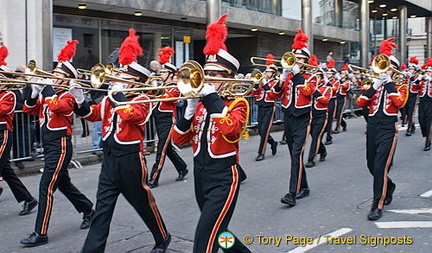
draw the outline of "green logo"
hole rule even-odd
[[[219,246],[223,249],[229,249],[233,247],[235,242],[235,238],[233,234],[231,232],[227,231],[220,233],[218,237],[218,242]]]

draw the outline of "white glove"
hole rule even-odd
[[[382,81],[384,85],[385,84],[391,82],[392,82],[392,80],[390,76],[384,73],[383,73],[379,75],[378,79]]]
[[[116,91],[120,90],[124,90],[124,85],[121,83],[115,83],[111,88],[111,90],[113,91],[113,95],[114,94],[118,93]]]
[[[383,85],[383,81],[380,79],[375,79],[375,81],[372,86],[373,86],[373,87],[376,91],[379,87]]]
[[[430,78],[432,77],[427,74],[425,74],[423,78],[424,80],[431,81],[432,78]]]
[[[300,73],[300,68],[297,64],[293,66],[292,71],[295,76],[297,74]]]
[[[329,80],[327,76],[325,74],[323,78],[325,84],[328,84],[329,82]]]
[[[281,76],[280,74],[280,79],[283,83],[285,81],[288,76],[291,72],[291,70],[287,69],[283,69]]]
[[[189,98],[191,99],[187,99],[187,107],[186,107],[184,116],[186,120],[190,120],[193,116],[198,105],[199,99],[200,98]]]
[[[39,94],[44,87],[43,85],[36,84],[32,84],[31,87],[32,89],[31,98],[35,98],[39,96]]]
[[[212,93],[216,93],[216,91],[214,86],[207,83],[205,83],[204,82],[203,87],[199,93],[199,95],[206,96]]]
[[[412,75],[413,74],[409,71],[405,72],[404,73],[405,77],[411,77]]]
[[[153,79],[151,82],[151,86],[156,87],[158,86],[158,80],[157,79]]]
[[[82,86],[78,84],[72,80],[71,82],[70,80],[70,88],[69,93],[73,96],[75,97],[76,103],[81,104],[85,101],[85,97],[83,91]]]

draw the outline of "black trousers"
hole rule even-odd
[[[336,102],[336,98],[331,98],[328,104],[328,118],[326,128],[326,141],[331,141],[333,132],[332,129],[333,120],[335,116],[335,110]]]
[[[275,141],[270,134],[270,132],[272,125],[275,112],[276,106],[258,106],[258,132],[260,136],[260,146],[259,144],[258,154],[260,154],[265,155],[266,147],[266,143],[268,143],[272,146]]]
[[[79,213],[87,213],[91,211],[93,203],[73,185],[68,173],[68,166],[72,157],[72,148],[71,137],[64,136],[50,141],[44,141],[44,154],[45,162],[43,174],[40,180],[39,193],[39,201],[37,217],[36,216],[35,232],[41,235],[46,235],[48,230],[49,222],[52,210],[54,197],[53,195],[57,188],[61,191],[72,204]]]
[[[219,234],[228,230],[228,226],[234,211],[239,191],[240,184],[239,177],[239,172],[236,164],[226,168],[221,168],[218,172],[211,171],[201,168],[194,168],[195,186],[195,193],[197,202],[200,209],[201,213],[196,230],[194,244],[194,253],[209,253],[218,252],[219,247],[218,242]],[[241,239],[235,238],[235,243],[233,247],[223,252],[242,253],[251,252],[241,243]]]
[[[10,153],[13,141],[12,139],[13,137],[12,131],[8,130],[0,130],[0,174],[9,186],[14,196],[18,203],[24,201],[32,201],[33,197],[21,181],[17,176],[14,171],[11,167],[9,159],[10,159]]]
[[[290,193],[295,194],[299,193],[301,188],[308,188],[306,173],[304,167],[303,155],[306,143],[310,128],[309,124],[310,122],[310,113],[297,117],[291,114],[285,112],[284,117],[284,134],[291,157],[291,172],[289,190]]]
[[[369,171],[373,177],[373,201],[372,208],[377,208],[382,210],[387,191],[394,184],[388,176],[397,142],[398,129],[397,128],[397,123],[391,124],[381,124],[383,123],[373,124],[369,122],[367,126],[366,147],[367,151],[366,152],[367,164]]]
[[[343,118],[343,114],[347,99],[346,96],[338,96],[336,100],[336,104],[335,108],[336,108],[335,114],[336,124],[335,130],[338,131],[340,131],[340,127],[346,127],[347,124]]]
[[[426,141],[428,145],[428,139],[430,142],[431,138],[432,117],[432,98],[428,97],[424,96],[426,97],[420,98],[418,115],[420,127],[421,127],[422,136],[426,138]]]
[[[173,124],[173,117],[155,117],[156,129],[159,141],[158,142],[158,146],[157,150],[155,163],[152,168],[150,179],[158,181],[167,155],[178,172],[184,171],[188,165],[184,161],[179,155],[173,148],[171,141],[170,131],[171,131]]]
[[[309,154],[308,159],[309,162],[314,162],[316,161],[316,157],[317,153],[322,154],[326,153],[326,149],[325,146],[322,141],[323,134],[325,131],[325,127],[327,120],[327,115],[326,111],[322,111],[324,112],[314,113],[313,116],[310,126],[310,134],[312,139],[311,141]]]
[[[104,158],[99,178],[96,207],[95,212],[82,252],[104,252],[109,232],[110,225],[118,196],[121,193],[134,208],[138,214],[150,230],[157,244],[163,241],[168,235],[164,222],[158,209],[153,195],[150,189],[147,185],[147,169],[145,165],[145,159],[142,152],[136,153],[132,153],[120,156],[114,156],[112,152],[104,148]]]
[[[416,105],[417,97],[417,93],[410,93],[409,96],[408,100],[406,104],[402,109],[406,112],[404,112],[405,118],[404,116],[402,117],[403,123],[407,123],[408,124],[407,131],[412,131],[415,129],[414,124],[415,124],[414,119],[414,113]]]

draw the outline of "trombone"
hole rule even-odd
[[[282,66],[276,66],[277,68],[284,69],[292,69],[296,64],[300,64],[310,69],[318,68],[320,67],[315,66],[305,63],[298,62],[296,59],[296,55],[292,52],[288,51],[289,52],[286,52],[282,55],[281,60],[267,59],[268,58],[252,57],[250,59],[251,63],[255,66],[263,66],[267,67],[267,65],[257,63],[256,60],[267,61],[267,60],[275,62],[279,62]]]
[[[252,90],[253,86],[252,84],[261,82],[262,74],[259,70],[252,72],[253,75],[251,79],[240,79],[222,78],[206,76],[204,74],[204,70],[198,62],[192,60],[184,63],[182,65],[178,71],[178,80],[177,87],[183,96],[184,97],[164,98],[159,98],[146,100],[128,101],[121,102],[114,99],[113,94],[115,92],[137,92],[150,91],[154,90],[172,88],[168,86],[145,88],[123,89],[125,90],[108,91],[108,98],[116,105],[126,105],[143,103],[166,102],[184,100],[191,98],[201,98],[202,96],[197,95],[203,87],[205,82],[213,82],[224,83],[222,87],[218,90],[218,95],[223,96],[231,96],[235,97],[240,96],[244,96]]]
[[[379,74],[384,73],[388,70],[392,70],[394,73],[392,77],[393,80],[400,83],[405,81],[405,77],[404,73],[398,70],[391,66],[391,62],[388,56],[384,54],[380,54],[373,59],[371,66],[371,70],[375,73],[366,73],[371,71],[369,69],[354,65],[350,64],[349,63],[348,68],[353,72],[358,72],[353,69],[357,69],[361,72],[359,74],[367,77],[374,78],[378,78]]]
[[[112,64],[108,64],[106,68],[102,63],[98,63],[92,67],[90,71],[91,71],[90,81],[92,86],[96,88],[98,88],[103,84],[105,80],[108,80],[120,82],[127,83],[140,86],[149,87],[149,88],[153,87],[155,87],[150,84],[148,84],[154,80],[162,80],[162,78],[158,76],[150,76],[146,82],[145,83],[134,81],[128,80],[123,78],[112,76],[111,74],[115,72],[120,72],[122,71],[115,70]],[[137,78],[134,79],[137,80]]]

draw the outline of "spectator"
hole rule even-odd
[[[326,60],[328,62],[333,59],[333,51],[329,51],[327,55]]]

